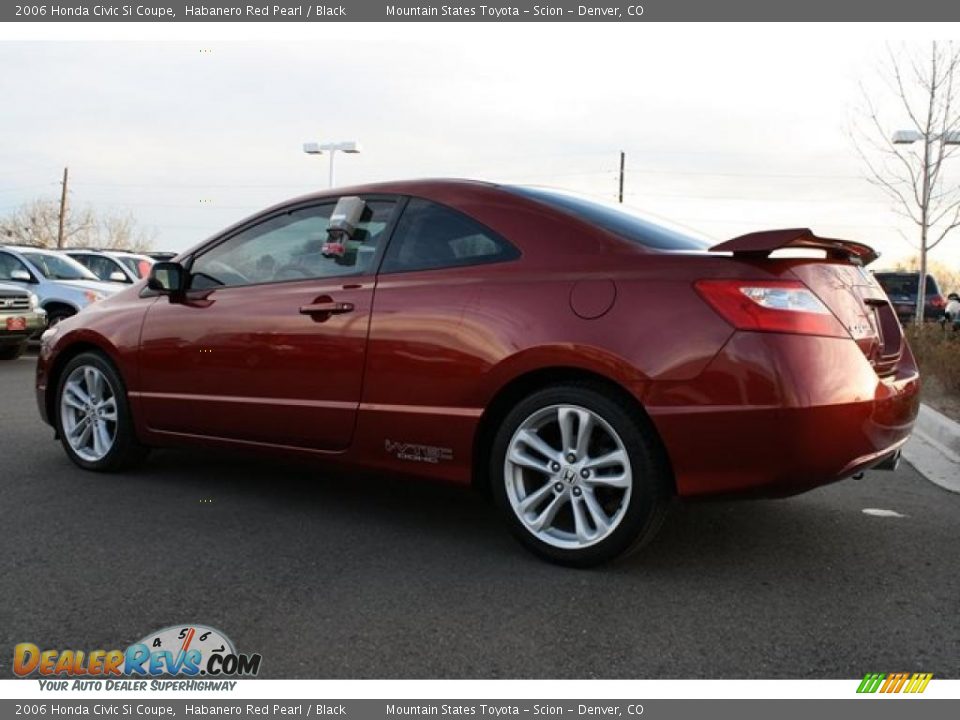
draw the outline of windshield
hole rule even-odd
[[[609,204],[557,190],[519,186],[507,186],[506,189],[554,208],[574,215],[621,237],[649,248],[668,250],[704,250],[713,243],[682,231],[673,229],[651,221],[632,210],[621,205]]]
[[[77,262],[67,257],[44,253],[23,252],[23,256],[41,272],[45,278],[53,280],[97,280],[96,276]]]

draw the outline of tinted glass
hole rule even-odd
[[[409,201],[398,224],[385,256],[382,272],[405,272],[506,261],[519,257],[519,253],[514,247],[485,227],[463,214],[441,205],[421,199],[414,198]]]
[[[12,273],[16,271],[29,272],[27,267],[17,258],[5,252],[0,252],[0,281],[5,280],[12,280]]]
[[[56,255],[44,253],[24,252],[23,256],[39,270],[47,279],[56,280],[95,280],[98,278],[83,266],[74,260],[65,256]]]
[[[557,191],[544,189],[514,186],[505,188],[525,197],[535,200],[558,210],[571,214],[628,240],[650,248],[669,250],[704,250],[712,243],[661,225],[644,218],[621,206],[610,205],[578,196]]]
[[[133,256],[121,256],[114,258],[123,265],[138,278],[145,278],[149,273],[152,263],[146,259]]]
[[[914,273],[876,273],[875,277],[887,294],[892,296],[901,295],[909,295],[916,296],[918,288],[918,274]],[[932,276],[928,275],[926,279],[925,295],[938,294],[937,288]]]
[[[100,279],[106,281],[110,281],[110,275],[115,272],[122,272],[121,268],[117,266],[113,260],[107,257],[99,255],[88,255],[71,255],[71,257],[81,263],[92,272]]]
[[[242,232],[199,256],[191,268],[191,288],[223,287],[372,273],[375,254],[394,207],[393,201],[367,201],[361,220],[352,238],[346,242],[346,253],[339,257],[324,254],[324,247],[329,238],[327,230],[334,203],[305,208],[269,219]]]

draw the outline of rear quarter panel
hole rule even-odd
[[[363,396],[354,455],[361,464],[469,483],[474,436],[482,415],[499,392],[516,378],[544,369],[573,368],[601,375],[619,384],[641,402],[654,382],[690,379],[701,373],[732,333],[732,329],[707,307],[691,287],[690,258],[627,251],[618,259],[594,255],[556,257],[532,270],[529,263],[515,262],[489,266],[381,276],[376,289]],[[602,288],[611,283],[616,287],[614,304],[597,317],[588,320],[574,312],[570,299],[576,288],[585,288],[588,305],[592,288]],[[425,446],[446,459],[413,467],[388,450],[398,442]]]

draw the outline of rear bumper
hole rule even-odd
[[[691,389],[689,385],[682,395],[700,397],[704,402],[679,404],[680,388],[654,387],[646,404],[670,457],[679,494],[686,497],[738,493],[778,496],[794,494],[853,475],[879,464],[895,453],[908,440],[919,408],[919,376],[908,346],[894,374],[880,379],[854,342],[841,339],[754,333],[736,333]]]

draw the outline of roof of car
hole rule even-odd
[[[876,276],[882,275],[887,276],[917,277],[919,271],[892,270],[878,270],[872,272]],[[927,277],[929,278],[933,277],[932,273],[927,273]]]
[[[22,245],[11,244],[9,245],[2,245],[0,248],[16,252],[29,252],[46,254],[51,255],[56,255],[59,251],[55,249],[44,248],[40,246]]]
[[[61,250],[67,254],[76,254],[80,253],[87,254],[93,253],[111,256],[145,257],[143,253],[125,250],[106,248],[76,247],[71,247]]]
[[[380,194],[399,195],[408,195],[443,202],[456,198],[462,199],[467,196],[481,196],[484,191],[496,190],[499,186],[495,183],[468,179],[430,178],[426,179],[399,180],[348,186],[338,186],[290,198],[260,210],[217,233],[222,234],[245,224],[252,218],[282,210],[287,207],[330,198],[337,198],[348,195],[376,195]],[[188,253],[189,249],[178,254]]]

